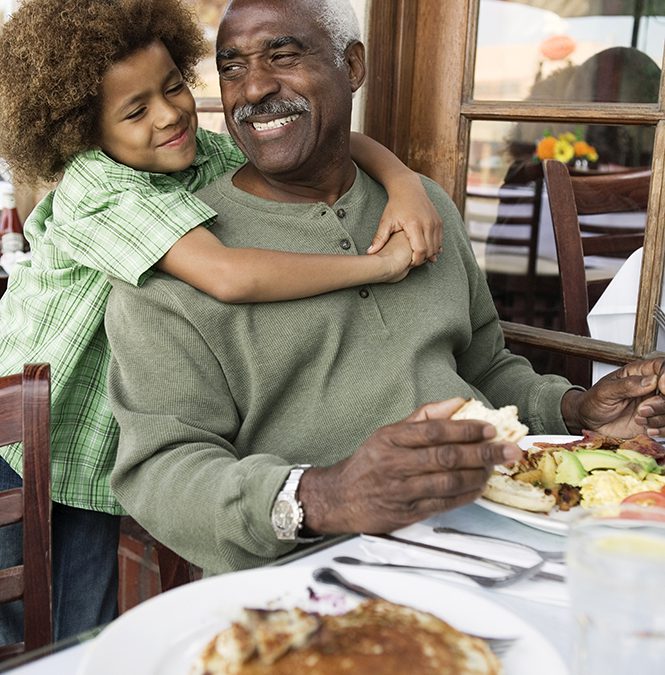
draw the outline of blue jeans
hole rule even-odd
[[[113,620],[117,615],[118,569],[117,555],[120,520],[118,516],[66,506],[54,502],[52,513],[53,608],[54,638],[60,640]],[[22,601],[0,604],[0,645],[22,640],[23,626]],[[0,568],[18,565],[22,560],[22,526],[18,524],[0,528]],[[22,486],[21,478],[0,457],[0,491]]]

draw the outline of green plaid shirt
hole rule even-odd
[[[8,289],[0,301],[0,376],[21,371],[24,363],[45,362],[51,363],[52,389],[52,479],[54,500],[74,507],[120,514],[122,509],[110,491],[109,476],[114,463],[119,430],[108,405],[106,380],[110,353],[103,322],[110,285],[107,274],[138,286],[146,279],[152,267],[184,233],[201,224],[210,225],[218,214],[191,194],[226,171],[242,164],[246,160],[229,137],[199,129],[197,136],[197,157],[189,170],[169,175],[135,171],[114,161],[98,150],[81,154],[68,165],[60,185],[37,205],[26,221],[24,230],[31,246],[33,260],[16,265],[10,277]],[[0,448],[0,454],[16,472],[21,473],[22,456],[20,443]]]

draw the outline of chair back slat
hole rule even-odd
[[[585,267],[585,255],[611,258],[626,258],[644,243],[644,227],[607,224],[602,223],[602,215],[639,211],[646,212],[650,183],[651,171],[630,171],[591,175],[571,175],[567,166],[557,160],[544,160],[543,168],[554,232],[561,285],[563,313],[563,329],[572,334],[590,336],[587,320],[591,302],[597,299],[609,283],[611,277],[588,282]],[[591,361],[567,356],[565,374],[572,382],[586,386],[591,385]],[[580,221],[580,216],[596,216],[594,222]]]
[[[51,519],[50,456],[50,369],[48,364],[27,364],[21,373],[0,378],[0,445],[21,441],[23,445],[23,488],[3,492],[0,496],[0,524],[12,523],[22,519],[23,541],[23,566],[0,571],[0,602],[7,597],[14,599],[22,598],[24,607],[24,639],[22,643],[0,648],[0,659],[49,644],[53,639],[52,622]],[[17,503],[17,495],[21,496],[22,505]]]
[[[23,492],[21,488],[15,488],[17,489],[7,490],[0,493],[0,526],[3,526],[19,522],[23,519]]]
[[[0,603],[13,601],[22,598],[24,591],[24,570],[23,566],[17,566],[12,568],[0,569]]]

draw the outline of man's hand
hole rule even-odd
[[[571,431],[576,432],[587,429],[622,438],[629,438],[641,433],[646,433],[651,436],[665,436],[665,397],[659,392],[665,392],[665,383],[664,358],[635,361],[605,376],[586,392],[572,390],[566,393],[562,401],[562,412],[567,425]]]
[[[391,531],[423,519],[435,513],[457,507],[472,501],[479,496],[494,465],[514,461],[522,454],[514,444],[492,444],[487,440],[494,437],[496,431],[492,425],[472,420],[452,421],[448,418],[465,402],[457,398],[423,406],[406,419],[379,429],[350,457],[328,468],[313,468],[306,471],[301,480],[299,497],[304,505],[306,529],[319,534],[346,533],[378,533]]]
[[[403,179],[399,192],[394,188],[390,191],[390,197],[382,215],[379,225],[367,253],[371,254],[379,252],[394,233],[403,231],[408,239],[412,251],[411,266],[419,266],[428,260],[434,262],[441,251],[443,221],[430,200],[418,175],[414,173],[410,180]]]

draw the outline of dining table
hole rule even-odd
[[[445,578],[446,589],[459,585],[470,598],[471,610],[475,598],[479,605],[489,602],[508,611],[539,633],[568,668],[571,661],[574,624],[570,611],[565,580],[532,577],[508,587],[484,588],[460,575],[431,573],[435,577]],[[555,531],[547,531],[497,513],[476,502],[450,511],[438,514],[399,532],[428,532],[427,541],[439,542],[433,528],[450,528],[467,533],[489,535],[553,552],[564,552],[566,547],[565,525]],[[10,672],[16,675],[83,675],[81,668],[87,653],[104,634],[103,628],[0,664],[0,672]],[[303,568],[304,572],[323,566],[331,566],[343,574],[352,571],[353,566],[339,563],[333,559],[343,556],[381,561],[381,545],[386,551],[389,544],[364,535],[347,536],[328,539],[301,549],[276,561],[272,567]],[[398,556],[412,556],[417,547],[396,544],[394,549]],[[407,587],[414,574],[423,577],[430,573],[399,572]],[[463,535],[451,535],[461,542],[474,539]],[[372,587],[372,576],[369,572],[367,585]],[[429,562],[438,554],[431,552]]]

